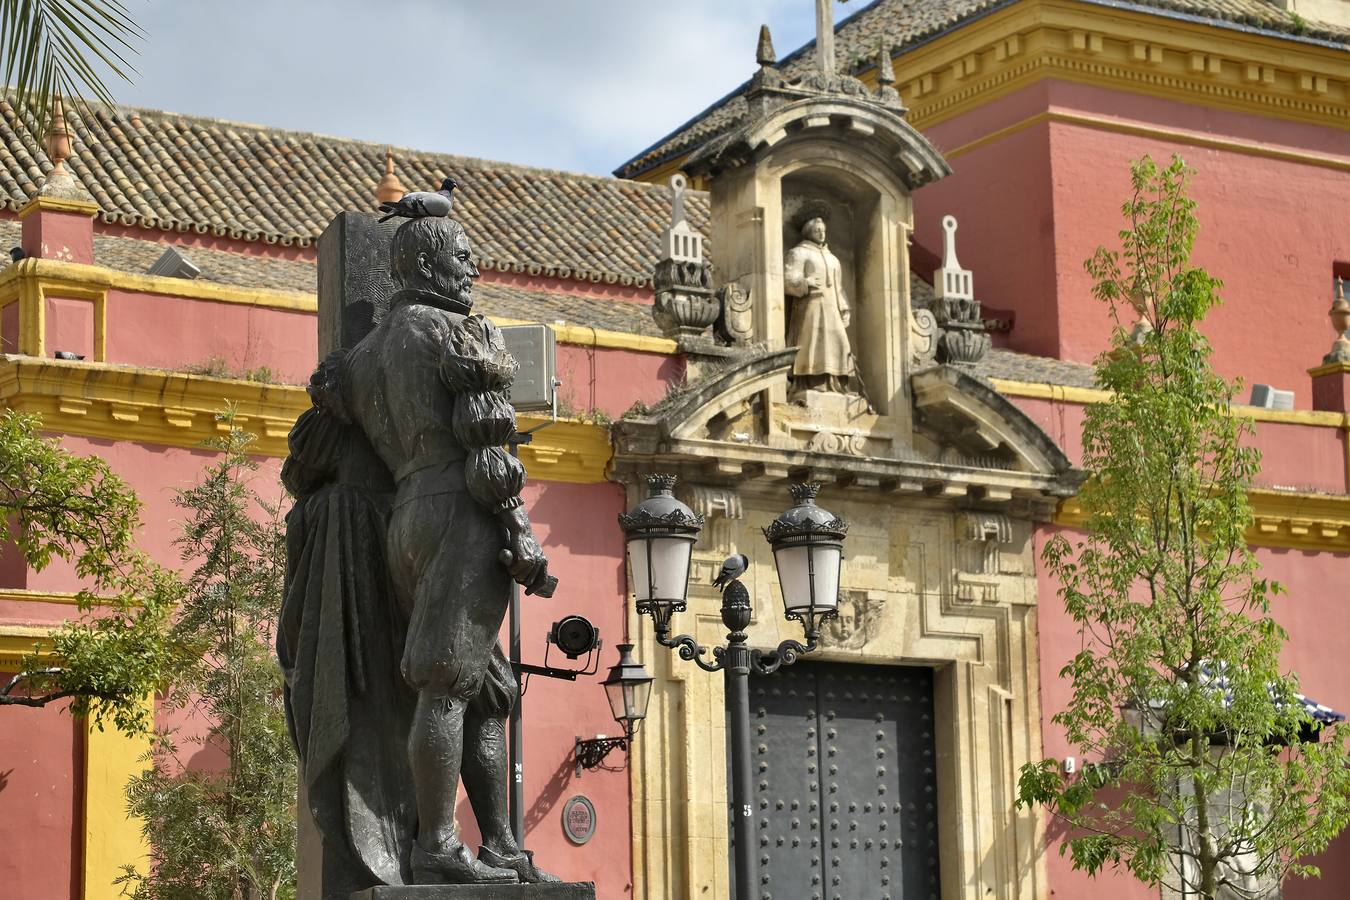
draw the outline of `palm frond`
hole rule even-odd
[[[52,96],[58,92],[83,108],[90,98],[109,106],[115,102],[106,82],[110,76],[129,83],[136,71],[129,61],[144,35],[121,0],[0,0],[0,62],[6,82],[14,89],[16,111],[30,114],[38,123],[45,122]]]

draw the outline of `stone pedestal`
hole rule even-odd
[[[1333,362],[1308,370],[1312,383],[1312,404],[1314,410],[1342,412],[1350,411],[1350,363],[1342,362]]]
[[[592,882],[565,884],[457,885],[379,886],[351,894],[351,900],[595,900],[595,888]]]

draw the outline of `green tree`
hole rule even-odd
[[[1199,223],[1185,189],[1190,172],[1178,158],[1162,169],[1147,157],[1134,164],[1120,252],[1100,247],[1085,265],[1116,323],[1111,350],[1097,361],[1097,377],[1111,399],[1088,408],[1083,429],[1084,464],[1094,475],[1079,497],[1086,518],[1084,538],[1057,535],[1045,547],[1043,560],[1060,585],[1059,596],[1081,629],[1083,647],[1061,673],[1073,686],[1067,707],[1052,717],[1083,759],[1102,761],[1065,780],[1053,759],[1022,768],[1019,804],[1044,804],[1069,827],[1066,848],[1075,867],[1095,874],[1105,867],[1122,867],[1149,885],[1167,884],[1201,898],[1261,896],[1287,874],[1317,874],[1301,860],[1324,849],[1350,818],[1350,773],[1340,728],[1317,728],[1296,696],[1296,679],[1281,669],[1280,654],[1287,635],[1271,616],[1271,601],[1282,589],[1262,576],[1244,537],[1252,518],[1247,495],[1261,460],[1249,441],[1252,425],[1230,408],[1237,388],[1211,370],[1209,346],[1198,325],[1218,301],[1219,282],[1189,262]],[[1133,313],[1141,323],[1129,331],[1121,317]]]
[[[273,627],[281,601],[285,563],[284,533],[279,505],[260,494],[253,486],[258,464],[248,455],[254,438],[232,426],[228,435],[211,444],[221,455],[196,486],[180,492],[174,502],[186,515],[178,545],[189,574],[171,637],[187,652],[163,703],[168,708],[189,709],[207,724],[206,734],[191,742],[222,754],[225,764],[207,768],[185,767],[172,733],[160,732],[151,755],[151,768],[128,785],[129,810],[142,819],[152,856],[148,874],[129,868],[121,881],[132,900],[253,900],[294,895],[296,765],[283,709],[281,676],[272,652]]]
[[[3,59],[5,80],[14,90],[18,108],[31,110],[37,122],[45,122],[49,100],[56,93],[79,99],[88,93],[109,107],[115,103],[104,79],[109,75],[128,83],[134,71],[129,61],[143,35],[121,0],[0,0],[0,55]]]
[[[100,458],[75,455],[39,433],[40,420],[34,415],[7,410],[0,412],[0,544],[21,555],[26,565],[39,572],[57,558],[69,563],[87,587],[76,596],[81,617],[56,629],[50,639],[52,656],[42,656],[36,650],[22,661],[19,673],[0,685],[0,705],[40,706],[69,698],[74,715],[90,715],[101,728],[106,720],[127,732],[145,731],[150,723],[144,699],[164,684],[175,655],[167,626],[179,593],[175,578],[136,552],[134,541],[141,506],[134,493]]]

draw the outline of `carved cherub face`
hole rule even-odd
[[[819,244],[824,244],[826,239],[826,225],[822,218],[817,217],[811,219],[803,225],[802,232],[803,237]]]

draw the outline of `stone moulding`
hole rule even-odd
[[[748,163],[762,147],[772,147],[797,132],[833,128],[866,134],[870,142],[890,153],[908,187],[913,189],[951,174],[951,167],[933,145],[899,114],[867,97],[823,94],[808,97],[786,104],[708,143],[686,162],[684,170],[695,176],[715,175],[719,171]]]
[[[215,417],[228,402],[236,407],[236,423],[257,436],[256,452],[267,457],[287,456],[286,438],[297,417],[311,404],[305,388],[186,374],[158,369],[5,355],[0,357],[0,406],[41,414],[44,431],[100,438],[198,449],[204,440],[222,434],[226,428]],[[532,443],[521,447],[519,452],[531,479],[577,483],[603,483],[611,452],[608,431],[599,425],[562,419],[537,433]],[[523,431],[546,421],[537,417],[520,416],[517,423]]]

